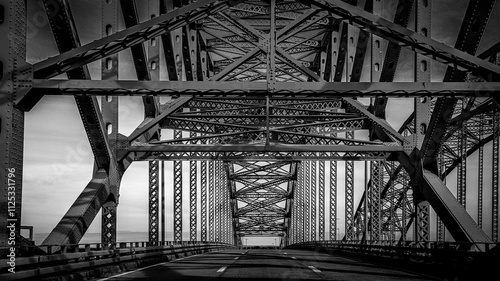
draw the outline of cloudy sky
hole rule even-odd
[[[48,233],[53,229],[91,178],[93,156],[73,97],[45,96],[34,109],[26,114],[23,201],[23,225],[34,226],[35,233]],[[118,220],[118,231],[147,231],[147,185],[148,181],[147,163],[139,162],[133,164],[127,171],[122,181]],[[58,53],[45,15],[39,1],[29,1],[28,26],[28,45],[27,58],[28,62],[35,63]],[[432,37],[453,47],[468,3],[468,0],[435,0],[433,4],[433,22]],[[99,38],[101,30],[99,19],[101,12],[97,5],[90,5],[101,1],[74,1],[70,1],[82,43],[85,44]],[[143,119],[141,98],[125,97],[120,99],[120,111],[119,132],[128,136]],[[412,103],[404,99],[392,99],[389,103],[387,120],[397,129],[412,110]],[[500,26],[500,5],[497,4],[479,47],[479,53],[496,43],[500,42],[500,36],[495,27]],[[412,81],[413,56],[410,51],[402,51],[402,61],[398,67],[396,81]],[[120,58],[124,63],[120,69],[120,79],[135,79],[134,73],[130,71],[130,51],[120,53]],[[445,67],[436,63],[433,72],[433,81],[442,81]],[[167,229],[172,229],[171,210],[172,202],[171,197],[167,195]],[[93,79],[100,79],[100,62],[89,65]],[[364,180],[362,176],[363,172],[359,172],[356,184],[356,198],[360,195]],[[100,232],[100,216],[98,216],[87,232]],[[341,163],[339,167],[339,198],[343,198],[343,181]],[[167,180],[171,181],[170,173],[171,165],[167,164]],[[167,184],[167,194],[172,194],[171,184]],[[361,169],[364,164],[359,162],[356,167]],[[186,216],[184,229],[188,229]],[[343,203],[339,203],[339,208],[343,209]],[[185,198],[189,197],[186,189]],[[343,218],[343,211],[338,216]],[[166,77],[164,72],[161,77]],[[343,220],[338,223],[343,225]]]

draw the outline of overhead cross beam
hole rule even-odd
[[[266,82],[230,82],[208,81],[136,81],[120,80],[116,81],[100,80],[39,80],[35,79],[30,94],[31,96],[50,95],[77,95],[102,96],[106,95],[123,96],[134,96],[163,95],[167,96],[188,95],[214,97],[229,95],[251,97],[264,96],[268,93]],[[291,97],[295,96],[310,97],[326,96],[335,97],[374,97],[378,96],[401,97],[457,97],[466,96],[495,97],[500,89],[500,82],[479,82],[475,83],[455,82],[432,82],[428,83],[396,82],[377,83],[363,82],[338,83],[333,82],[276,82],[273,96]],[[23,102],[18,99],[18,103]]]

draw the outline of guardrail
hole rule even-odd
[[[471,243],[449,242],[419,242],[407,241],[403,242],[383,241],[310,241],[291,245],[285,248],[320,251],[358,257],[381,262],[385,261],[393,265],[397,264],[407,266],[410,264],[416,265],[420,268],[434,273],[437,271],[445,271],[445,268],[450,271],[463,270],[481,267],[487,267],[488,264],[495,263],[500,264],[500,243]]]
[[[154,246],[149,246],[149,242],[133,242],[109,244],[99,244],[61,245],[44,245],[36,247],[46,250],[49,254],[26,257],[17,257],[14,262],[15,266],[13,272],[8,272],[12,267],[11,260],[7,259],[0,260],[0,280],[4,281],[8,280],[37,279],[48,278],[56,276],[68,275],[89,270],[97,270],[107,266],[125,263],[135,262],[137,267],[158,262],[162,259],[170,260],[188,255],[196,254],[233,248],[235,246],[223,243],[191,242],[180,243],[164,242]],[[53,253],[53,249],[57,249],[57,253]]]
[[[444,253],[453,253],[453,255],[464,254],[470,257],[472,255],[479,255],[487,253],[494,254],[500,254],[500,243],[472,243],[450,242],[423,242],[405,241],[401,242],[395,241],[348,241],[336,240],[334,241],[311,241],[299,243],[288,246],[288,248],[315,248],[320,247],[334,249],[343,251],[367,254],[371,254],[400,257],[423,258],[435,258],[436,255]]]

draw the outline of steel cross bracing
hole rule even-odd
[[[116,242],[116,217],[121,178],[132,161],[150,161],[149,241],[154,244],[160,241],[159,204],[159,160],[175,162],[172,175],[174,206],[167,206],[174,214],[174,240],[183,241],[183,206],[189,208],[189,240],[196,240],[199,229],[202,241],[223,241],[238,244],[241,237],[258,234],[283,237],[287,244],[319,239],[427,241],[431,239],[430,217],[437,214],[439,239],[443,239],[444,226],[456,241],[479,242],[498,241],[498,169],[499,123],[497,97],[500,68],[495,60],[498,48],[493,47],[482,55],[474,57],[495,1],[471,0],[454,49],[431,38],[430,17],[431,1],[396,1],[393,12],[384,11],[384,1],[214,1],[123,0],[98,3],[103,12],[101,31],[92,42],[81,46],[70,1],[42,1],[60,54],[28,66],[22,44],[26,30],[9,23],[9,30],[16,30],[16,38],[0,56],[0,61],[20,61],[7,67],[13,74],[3,76],[2,91],[8,92],[7,111],[1,111],[0,120],[12,120],[10,108],[15,107],[16,132],[0,130],[0,135],[13,149],[23,132],[20,115],[34,107],[44,95],[74,95],[95,159],[96,169],[89,184],[44,243],[77,244],[99,210],[103,210],[103,244]],[[144,106],[144,121],[127,137],[118,132],[118,96],[141,95]],[[415,111],[398,131],[385,121],[387,104],[391,97],[416,97]],[[403,47],[415,53],[415,83],[393,81]],[[470,190],[467,179],[471,174],[468,164],[477,151],[479,158],[477,176],[477,220],[469,214]],[[118,71],[124,60],[117,53],[130,48],[136,80],[119,80]],[[443,82],[429,82],[433,60],[449,66]],[[361,173],[353,161],[369,161],[363,194],[359,196],[355,182]],[[91,80],[86,64],[101,60],[102,80]],[[20,14],[26,13],[21,6],[2,0],[2,5]],[[457,187],[446,187],[447,180],[457,170]],[[407,28],[412,11],[418,20],[415,27]],[[373,104],[364,105],[358,97],[373,97]],[[11,161],[22,157],[6,153],[5,158]],[[66,72],[67,79],[49,79]],[[339,195],[340,186],[344,186],[345,201]],[[345,208],[344,218],[338,218],[339,208]],[[87,206],[85,213],[78,215],[79,206]],[[189,191],[189,200],[182,199],[186,187]],[[167,96],[169,101],[161,103],[157,96]],[[183,177],[189,176],[189,187],[184,186]],[[482,197],[491,195],[491,202],[483,202]],[[125,28],[118,25],[121,16]],[[345,174],[342,184],[338,174]],[[95,96],[103,96],[100,104]]]

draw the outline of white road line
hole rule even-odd
[[[286,254],[288,253],[284,252],[285,255],[288,255]]]
[[[224,272],[225,271],[227,267],[222,267],[216,272]]]
[[[99,281],[103,281],[108,280],[125,275],[136,272],[140,271],[153,267],[165,264],[166,263],[162,263],[158,264],[152,265],[142,268],[132,271],[123,273],[109,277],[97,280]]]
[[[292,259],[296,259],[296,257],[291,257]]]
[[[198,254],[178,259],[172,261],[160,263],[137,269],[132,271],[126,272],[116,275],[101,279],[96,280],[99,281],[103,281],[110,280],[114,278],[137,272],[140,271],[157,266],[163,265],[168,263],[171,262],[180,261],[185,259],[194,257],[199,255],[201,254]]]
[[[313,266],[308,266],[311,270],[317,273],[318,273],[322,272]]]
[[[239,258],[239,257],[235,257],[234,260],[240,259]]]

